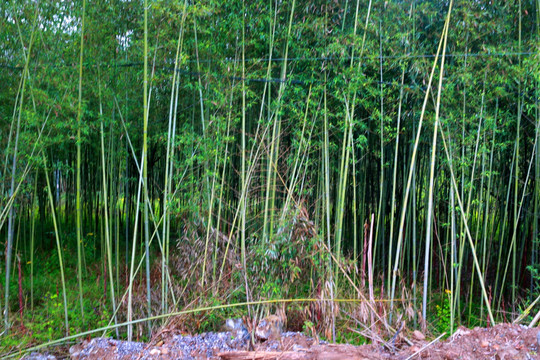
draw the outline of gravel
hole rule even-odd
[[[173,337],[173,346],[177,349],[182,349],[186,360],[194,359],[203,355],[210,358],[220,352],[247,349],[249,346],[249,337],[235,337],[229,332],[216,333],[210,332],[194,336],[185,336],[177,335]],[[196,353],[196,357],[192,356]]]
[[[30,353],[32,354],[26,355],[21,359],[28,360],[54,360],[58,359],[54,356],[46,353],[44,354],[43,354],[36,352],[34,352]]]
[[[158,347],[153,346],[137,342],[121,341],[105,338],[96,338],[84,343],[80,345],[73,346],[70,350],[71,359],[98,359],[102,358],[124,360],[133,360],[138,359],[143,360],[150,359],[179,358],[187,360],[210,359],[216,359],[219,352],[239,350],[247,350],[249,346],[249,337],[234,337],[231,332],[224,332],[216,333],[210,332],[198,335],[190,336],[174,335],[170,340]]]

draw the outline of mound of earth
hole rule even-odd
[[[423,335],[418,332],[413,333],[410,339],[398,338],[395,344],[375,344],[356,346],[345,344],[329,344],[315,341],[301,333],[284,332],[279,340],[270,340],[256,344],[254,348],[250,348],[249,338],[235,338],[230,332],[214,333],[207,333],[191,336],[169,334],[157,342],[149,344],[114,340],[105,338],[96,338],[70,348],[70,357],[74,360],[89,360],[106,359],[117,360],[176,359],[197,360],[202,359],[225,360],[278,360],[353,359],[357,360],[368,359],[382,360],[429,359],[441,360],[458,359],[470,360],[485,359],[507,360],[512,359],[540,359],[540,333],[538,328],[529,328],[520,325],[500,324],[490,328],[478,328],[472,329],[460,328],[450,337],[443,341],[430,341],[423,339]]]
[[[540,359],[540,332],[539,328],[528,328],[522,325],[508,324],[499,324],[490,328],[475,328],[471,330],[462,327],[457,330],[450,338],[443,342],[437,343],[425,350],[421,355],[422,358],[429,359],[443,360],[448,359],[494,359],[498,360],[509,359]]]

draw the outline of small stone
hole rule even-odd
[[[425,340],[425,335],[421,332],[417,330],[416,329],[413,333],[413,337],[417,340],[421,341]]]
[[[246,326],[245,325],[243,320],[239,318],[235,318],[237,319],[227,319],[225,325],[225,330],[231,333],[231,334],[234,338],[238,338],[242,340],[247,340],[249,337],[249,333]]]
[[[152,349],[149,353],[151,354],[149,355],[155,356],[159,355],[161,352],[160,350],[156,349]]]
[[[281,334],[283,331],[283,320],[276,315],[270,315],[263,319],[257,326],[255,330],[255,335],[258,339],[263,340],[276,340],[281,338]]]
[[[488,341],[484,340],[483,339],[480,343],[480,346],[483,348],[487,348],[489,345]]]
[[[409,349],[411,353],[415,353],[419,351],[420,350],[418,346],[414,345],[409,348]]]

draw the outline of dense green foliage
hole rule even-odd
[[[7,306],[4,337],[10,328],[43,332],[38,328],[52,320],[56,332],[35,337],[41,342],[108,324],[197,307],[270,299],[369,299],[370,307],[327,302],[298,306],[302,323],[330,338],[344,308],[366,323],[381,315],[388,327],[400,319],[438,331],[451,331],[459,324],[488,324],[492,321],[509,321],[539,295],[540,158],[539,154],[540,4],[535,0],[509,2],[367,1],[167,1],[101,1],[19,1],[0,4],[0,143],[3,161],[0,170],[0,234],[6,249],[2,264],[2,309]],[[185,318],[194,329],[211,327],[207,315]],[[144,83],[148,93],[148,134],[144,136]],[[244,309],[252,316],[267,310],[257,305]],[[80,210],[77,205],[77,173],[81,176]],[[375,310],[375,299],[393,299]],[[136,336],[149,335],[140,328]]]

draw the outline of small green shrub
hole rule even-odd
[[[450,321],[451,317],[450,306],[450,301],[447,296],[443,296],[441,305],[437,304],[436,306],[437,322],[437,328],[440,333],[446,332],[447,334],[450,333]]]

